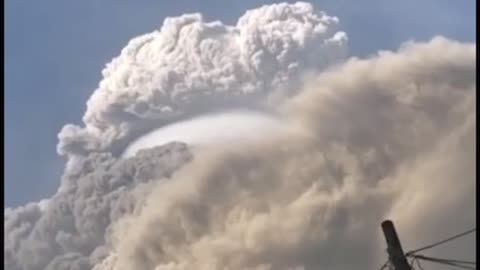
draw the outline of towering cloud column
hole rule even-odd
[[[66,125],[59,134],[58,152],[69,159],[58,192],[47,201],[4,210],[4,267],[9,270],[134,270],[229,270],[372,269],[385,258],[379,225],[384,218],[393,218],[411,246],[423,244],[475,222],[475,150],[476,45],[461,43],[439,37],[425,43],[406,43],[396,52],[381,52],[369,59],[346,58],[346,35],[337,29],[338,20],[312,8],[308,3],[268,5],[246,12],[233,27],[217,22],[204,22],[199,13],[166,19],[161,30],[134,39],[104,70],[104,77],[88,102],[82,126]],[[146,132],[191,117],[214,111],[237,107],[267,110],[276,116],[274,127],[260,139],[210,145],[208,150],[176,142],[121,157],[126,147]],[[420,224],[429,230],[429,234],[418,234]]]

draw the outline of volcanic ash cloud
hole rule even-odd
[[[186,145],[175,143],[152,149],[146,149],[134,157],[123,159],[119,157],[128,145],[147,132],[186,118],[241,105],[242,110],[252,107],[268,108],[267,101],[270,96],[286,91],[285,96],[293,95],[287,91],[300,81],[303,72],[321,70],[344,59],[346,54],[346,35],[337,29],[339,21],[305,3],[266,6],[246,12],[233,27],[217,22],[205,22],[200,14],[190,14],[166,19],[160,30],[133,39],[103,71],[104,77],[88,102],[82,126],[66,125],[59,134],[58,152],[69,160],[56,195],[40,203],[33,203],[13,209],[5,209],[4,218],[5,233],[4,266],[8,270],[67,269],[89,269],[98,264],[111,252],[110,230],[115,223],[124,215],[138,211],[157,180],[166,181],[180,167],[189,162],[193,155]]]
[[[278,134],[269,137],[270,141],[251,145],[233,145],[221,149],[195,152],[193,161],[181,169],[170,181],[157,185],[140,211],[119,221],[112,231],[113,253],[94,269],[157,269],[369,269],[377,266],[384,254],[379,224],[384,218],[392,217],[413,235],[418,224],[432,227],[429,235],[415,237],[426,242],[432,237],[442,237],[444,229],[434,225],[445,224],[452,231],[475,222],[474,204],[469,204],[474,197],[475,171],[474,137],[475,121],[475,45],[452,42],[441,37],[424,44],[407,43],[397,53],[383,52],[376,57],[365,60],[352,59],[344,65],[319,75],[296,97],[285,102],[279,111],[292,128],[305,131],[300,135]],[[416,205],[406,203],[413,198]],[[437,203],[444,199],[450,203]],[[429,186],[427,193],[422,186]],[[461,223],[452,224],[451,219]]]
[[[58,149],[69,161],[57,193],[47,201],[4,210],[4,267],[9,270],[71,269],[94,270],[263,269],[373,269],[386,258],[378,224],[385,218],[393,218],[411,245],[426,243],[474,223],[475,147],[475,45],[437,38],[425,43],[407,43],[396,52],[382,52],[370,59],[346,59],[346,35],[337,29],[338,20],[312,8],[308,3],[268,5],[246,12],[233,27],[217,22],[206,22],[197,14],[166,19],[161,30],[134,39],[104,70],[104,78],[89,100],[82,126],[66,125],[60,133]],[[212,144],[207,148],[195,148],[183,143],[173,143],[141,151],[127,158],[119,158],[127,146],[146,132],[183,119],[237,106],[261,108],[273,114],[282,127],[257,140]],[[417,234],[420,224],[428,228],[429,234]]]
[[[283,89],[291,89],[302,73],[308,70],[319,71],[346,58],[346,34],[338,30],[338,19],[316,10],[308,3],[270,5],[247,11],[233,27],[219,22],[206,22],[200,14],[189,14],[178,17],[167,18],[160,30],[133,39],[103,71],[103,79],[87,103],[87,110],[83,118],[84,126],[66,125],[59,134],[58,152],[70,156],[85,155],[91,152],[108,151],[118,155],[131,141],[144,133],[184,118],[211,110],[217,110],[239,105],[253,107],[263,106],[267,97]]]

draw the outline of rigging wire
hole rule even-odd
[[[423,266],[420,264],[420,260],[416,258],[415,257],[414,262],[416,262],[417,265],[420,270],[424,270]]]
[[[440,245],[453,240],[469,234],[476,231],[476,228],[472,228],[474,229],[471,229],[462,233],[458,234],[443,240],[437,242],[414,250],[410,251],[405,254],[407,256],[412,255],[418,252],[435,247],[436,246]]]
[[[428,259],[442,261],[446,261],[454,263],[465,264],[475,265],[477,263],[474,261],[468,261],[452,259],[447,259],[431,257],[426,256],[422,255],[410,255],[410,257],[422,259]]]
[[[418,260],[423,260],[433,262],[440,264],[448,265],[453,266],[464,269],[476,269],[475,266],[475,262],[466,261],[454,260],[441,259],[439,258],[429,257],[421,255],[410,255],[410,257],[414,257]],[[470,265],[465,265],[468,264]]]
[[[388,266],[390,262],[388,259],[380,268],[379,270],[383,270],[386,269],[387,265]]]

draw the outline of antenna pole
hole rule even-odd
[[[381,226],[386,240],[387,246],[387,250],[390,260],[393,265],[395,270],[412,270],[408,263],[402,248],[401,244],[394,226],[393,221],[387,220],[383,222],[382,221]]]

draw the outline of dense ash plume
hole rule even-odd
[[[59,192],[49,199],[48,205],[42,210],[38,204],[34,203],[14,209],[6,209],[4,216],[4,242],[5,268],[9,270],[45,269],[54,270],[66,269],[87,270],[109,253],[109,249],[106,236],[112,225],[123,216],[128,213],[132,213],[137,205],[142,204],[142,199],[148,191],[153,179],[167,179],[181,166],[191,160],[192,156],[186,145],[181,143],[174,143],[159,147],[140,151],[135,157],[123,160],[118,160],[109,154],[94,154],[76,161],[74,166],[64,175]]]
[[[83,118],[85,127],[66,125],[59,134],[58,152],[68,156],[85,155],[90,152],[109,151],[117,155],[134,139],[148,131],[197,114],[234,107],[251,108],[263,107],[267,96],[278,96],[283,91],[292,88],[306,70],[319,71],[346,58],[346,34],[338,30],[338,19],[316,10],[308,3],[287,4],[283,3],[262,7],[248,11],[240,18],[234,27],[218,22],[206,22],[200,14],[190,14],[166,19],[160,30],[132,39],[119,56],[109,63],[103,71],[103,79],[87,103],[87,110]]]
[[[234,27],[217,22],[206,22],[197,14],[166,19],[161,30],[134,39],[104,70],[104,77],[88,102],[83,127],[68,125],[60,132],[58,149],[69,161],[57,193],[41,203],[33,203],[4,211],[5,269],[12,270],[68,269],[74,270],[137,270],[222,269],[226,270],[321,269],[372,269],[386,257],[378,225],[385,218],[394,218],[407,243],[420,245],[475,223],[475,68],[475,44],[460,43],[439,37],[425,43],[407,43],[396,52],[382,52],[369,59],[346,58],[346,35],[338,29],[338,20],[314,9],[309,3],[267,5],[245,13]],[[206,147],[174,143],[141,151],[129,158],[119,158],[127,145],[148,131],[189,117],[236,106],[269,110],[285,127],[254,141],[236,141],[232,144],[213,142]]]
[[[461,44],[437,37],[425,44],[406,44],[398,53],[384,52],[375,58],[364,60],[352,59],[342,66],[318,75],[299,95],[285,103],[280,110],[289,126],[304,131],[295,137],[293,133],[272,135],[262,143],[224,146],[195,152],[195,159],[180,170],[171,181],[158,185],[141,210],[116,224],[113,236],[113,252],[97,269],[176,269],[369,269],[375,267],[382,245],[378,225],[384,218],[393,217],[402,225],[413,220],[429,225],[429,220],[440,222],[453,218],[467,226],[474,223],[474,204],[464,204],[474,199],[475,169],[474,141],[475,117],[475,45]],[[417,193],[419,185],[432,185],[428,194]],[[410,198],[416,196],[415,209],[405,204],[405,198]],[[435,204],[435,200],[449,196],[449,204]],[[444,231],[431,226],[431,231]],[[443,192],[454,189],[446,196]]]

